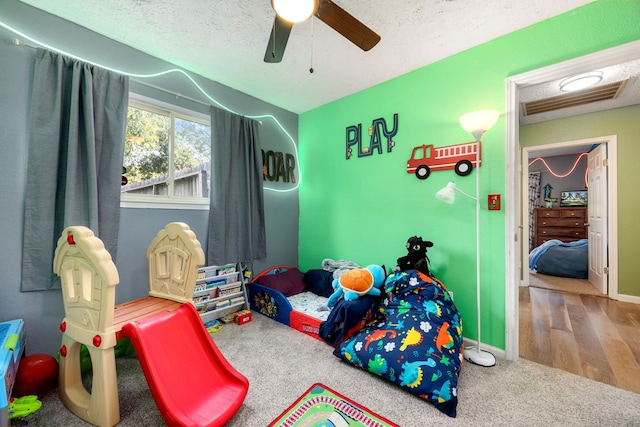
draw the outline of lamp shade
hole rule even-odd
[[[283,19],[289,22],[294,23],[302,22],[312,16],[316,12],[318,5],[318,0],[272,0],[272,6],[275,12]]]
[[[463,129],[475,135],[479,133],[481,135],[495,125],[499,116],[499,112],[495,110],[480,110],[478,111],[470,112],[460,117],[459,121]]]
[[[456,186],[454,182],[449,182],[447,185],[436,193],[435,197],[445,203],[453,204],[455,200],[455,194]]]

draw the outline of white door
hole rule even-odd
[[[600,144],[597,148],[588,153],[588,234],[589,248],[588,252],[589,262],[588,280],[604,294],[608,294],[608,276],[605,272],[605,268],[608,267],[607,239],[607,175],[605,167],[607,144]]]

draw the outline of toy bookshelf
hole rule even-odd
[[[241,310],[248,309],[247,296],[244,277],[241,264],[227,264],[219,266],[208,266],[199,268],[198,272],[198,276],[195,287],[193,297],[194,304],[204,324]]]

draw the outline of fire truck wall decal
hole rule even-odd
[[[353,149],[357,144],[357,153],[358,157],[371,156],[375,149],[379,154],[383,154],[383,136],[386,141],[386,150],[389,154],[395,145],[395,143],[392,138],[398,133],[398,114],[393,114],[393,127],[389,130],[386,122],[384,118],[378,118],[373,120],[371,125],[368,129],[369,142],[369,146],[363,146],[362,135],[362,123],[346,127],[346,159],[349,160],[353,155]]]
[[[466,176],[470,174],[472,170],[476,165],[476,147],[479,151],[478,154],[479,164],[476,166],[481,166],[481,142],[471,142],[440,147],[435,147],[430,144],[413,147],[411,158],[407,161],[407,173],[414,174],[420,179],[427,179],[432,171],[445,170],[454,169],[457,175],[462,176]]]

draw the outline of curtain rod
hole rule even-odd
[[[142,85],[164,92],[174,96],[177,98],[180,98],[206,106],[210,107],[213,104],[206,102],[190,97],[186,96],[174,91],[169,90],[153,84],[145,82],[140,80],[129,76],[130,80]],[[37,49],[38,47],[24,42],[18,38],[13,38],[14,45],[19,46],[23,46],[34,49]],[[261,126],[262,121],[258,119],[258,122]]]
[[[186,96],[174,91],[169,90],[153,84],[145,82],[141,80],[134,78],[130,78],[130,80],[145,86],[167,93],[176,97],[177,98],[181,98],[206,106],[211,106],[211,104],[197,99]]]
[[[177,98],[182,98],[206,106],[210,106],[211,104],[200,100],[183,95],[177,92],[166,89],[159,86],[148,83],[141,80],[130,77],[130,80],[148,87],[165,92],[174,96]],[[24,42],[18,38],[14,38],[13,43],[17,46],[23,46],[34,49],[38,47]]]
[[[174,91],[167,89],[161,87],[150,83],[148,83],[132,77],[130,77],[130,80],[140,84],[175,96],[176,98],[180,98],[194,102],[208,107],[212,106],[212,104],[193,98],[186,96]],[[261,125],[264,123],[260,120],[255,120]]]

